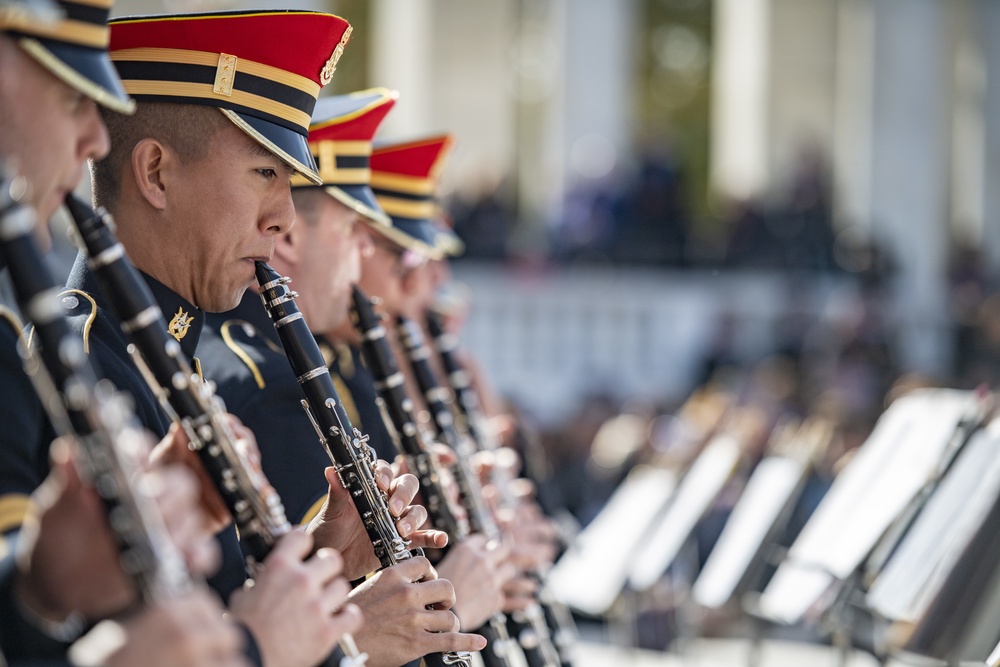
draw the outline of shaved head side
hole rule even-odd
[[[102,116],[108,128],[111,142],[111,150],[105,159],[91,162],[91,169],[95,202],[114,213],[121,190],[122,175],[129,164],[134,147],[144,139],[151,138],[171,147],[185,163],[197,162],[207,156],[213,139],[230,122],[216,107],[157,102],[142,102],[137,105],[136,114],[129,116],[102,110]]]

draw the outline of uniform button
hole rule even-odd
[[[248,323],[244,323],[242,326],[243,331],[246,336],[251,338],[255,336],[255,331],[253,327]]]
[[[76,296],[68,295],[62,298],[62,303],[65,308],[69,310],[75,310],[79,305],[79,300]]]

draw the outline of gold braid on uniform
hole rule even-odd
[[[60,297],[64,297],[72,295],[83,297],[91,304],[91,311],[87,318],[84,326],[83,335],[84,349],[85,353],[89,354],[89,338],[90,332],[97,315],[98,307],[95,300],[88,294],[82,290],[74,289],[67,289],[60,293]]]

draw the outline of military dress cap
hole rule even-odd
[[[422,253],[433,259],[441,259],[444,255],[438,244],[435,220],[438,216],[438,206],[435,197],[439,177],[453,142],[451,135],[446,134],[400,143],[376,144],[371,159],[371,186],[381,207],[392,219],[393,229],[402,232],[406,236],[404,246]]]
[[[111,20],[110,54],[128,92],[137,100],[215,106],[252,138],[318,186],[321,181],[307,141],[310,118],[321,88],[330,81],[351,33],[351,26],[342,18],[325,13],[290,10],[249,10],[195,14],[128,17]]]
[[[391,220],[380,208],[370,187],[372,140],[381,122],[395,104],[399,93],[383,88],[374,88],[349,94],[320,98],[316,104],[309,130],[309,145],[322,179],[324,190],[336,200],[359,213],[381,230],[391,228]],[[297,176],[292,178],[292,188],[315,187],[304,178]]]
[[[14,37],[22,48],[59,79],[107,108],[123,113],[133,113],[135,105],[126,93],[108,55],[109,36],[108,17],[114,0],[6,0],[0,0],[0,29]]]

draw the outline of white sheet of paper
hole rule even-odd
[[[656,523],[649,537],[640,544],[629,574],[629,583],[637,591],[647,590],[661,577],[672,562],[697,523],[707,512],[738,464],[741,450],[739,442],[729,434],[719,434],[709,443],[680,482],[673,502]]]
[[[639,542],[646,536],[650,526],[669,502],[676,486],[676,473],[670,470],[646,467],[633,470],[617,489],[600,513],[578,536],[574,546],[563,555],[548,574],[549,587],[557,599],[578,611],[592,615],[601,615],[611,607],[625,585],[629,563]]]
[[[694,586],[691,596],[701,606],[718,609],[729,601],[742,578],[761,549],[768,532],[772,530],[781,512],[808,471],[808,467],[799,461],[784,456],[769,456],[762,460],[755,469],[748,482]]]

